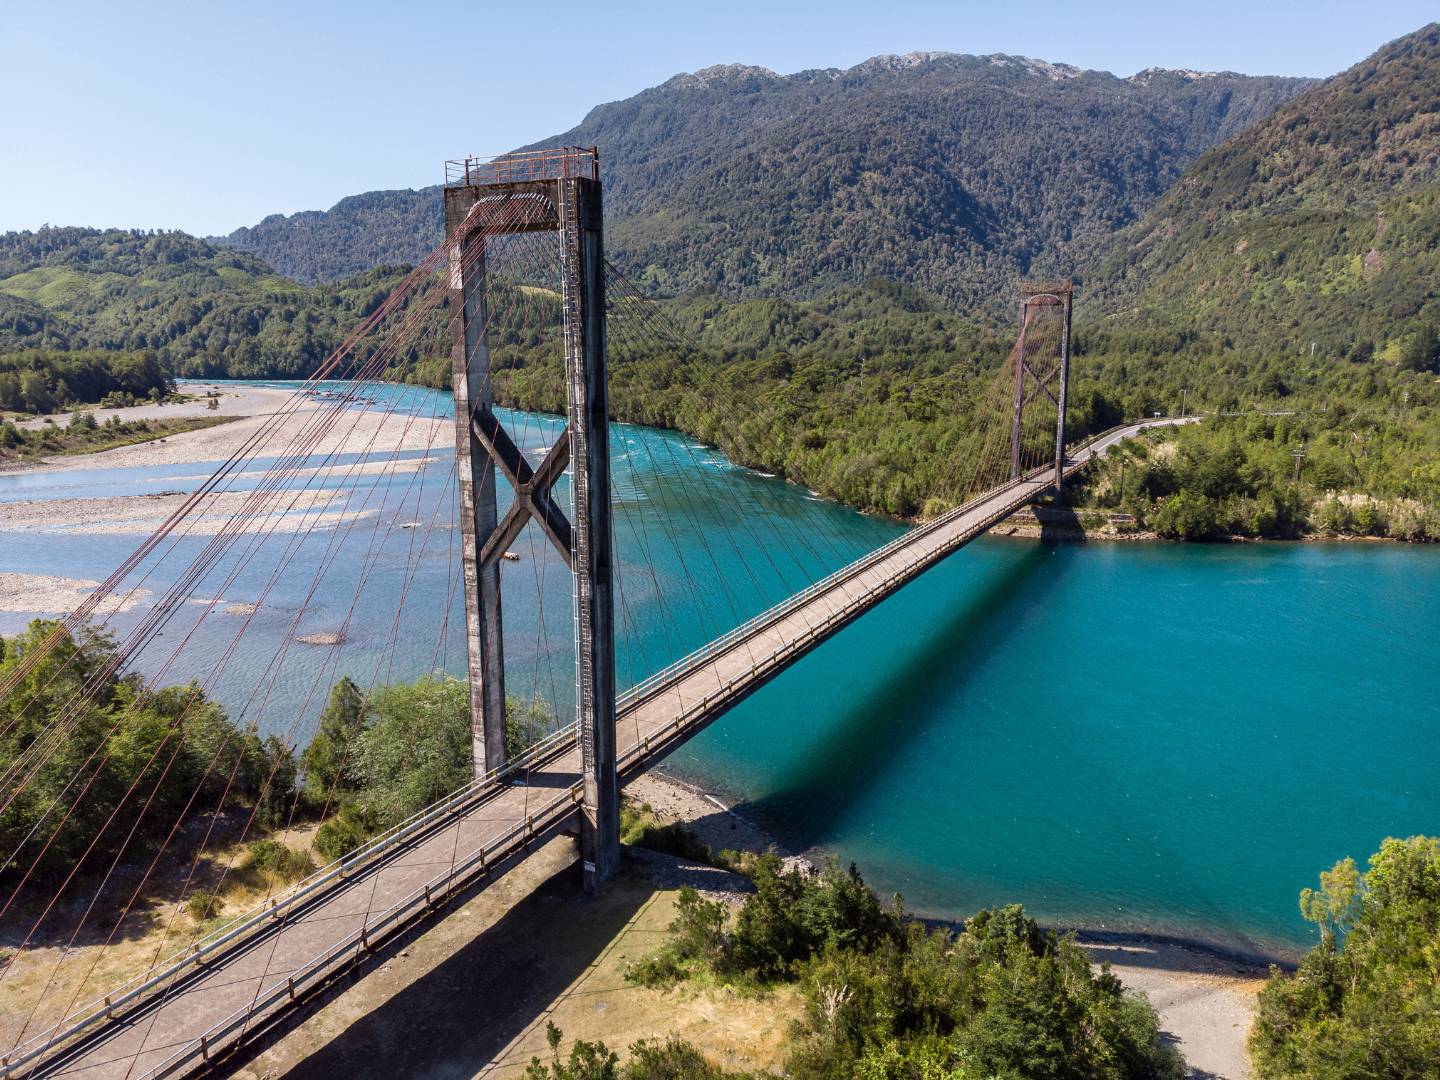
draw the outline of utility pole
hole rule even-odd
[[[1298,483],[1300,476],[1302,464],[1307,452],[1307,445],[1303,443],[1298,450],[1292,451],[1292,455],[1295,459],[1295,464],[1292,479],[1292,481]]]
[[[619,869],[619,794],[616,768],[614,610],[602,196],[595,148],[563,148],[447,163],[444,218],[452,246],[450,275],[457,446],[462,479],[462,532],[475,771],[478,778],[504,762],[503,641],[498,563],[528,522],[537,524],[572,572],[576,653],[576,724],[581,762],[581,852],[586,890],[593,891]],[[539,465],[532,467],[490,406],[483,251],[487,238],[522,232],[554,232],[559,234],[562,318],[568,425]],[[552,498],[552,488],[571,465],[574,525]],[[514,489],[514,500],[503,520],[496,521],[494,482],[497,469]]]

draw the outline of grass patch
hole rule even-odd
[[[102,424],[77,425],[75,420],[65,427],[47,425],[33,429],[22,429],[9,422],[0,424],[0,462],[37,461],[47,457],[96,453],[224,424],[233,421],[236,417],[209,416],[184,418],[109,422]]]

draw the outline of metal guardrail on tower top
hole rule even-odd
[[[458,187],[580,177],[599,180],[598,148],[566,147],[511,153],[492,158],[472,156],[446,162],[446,187]]]

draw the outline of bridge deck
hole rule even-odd
[[[12,1054],[0,1075],[55,1075],[131,1079],[186,1071],[235,1043],[246,1032],[272,1019],[387,937],[422,917],[436,903],[521,859],[533,845],[573,825],[580,796],[578,750],[569,732],[541,747],[520,770],[470,786],[422,817],[282,900],[271,914],[250,920],[145,983],[115,993],[83,1026],[53,1046],[29,1044]],[[638,774],[810,650],[930,567],[1049,489],[1053,471],[1048,468],[1001,487],[869,554],[625,695],[619,707],[617,741],[622,782]],[[1080,448],[1065,470],[1070,474],[1152,421],[1115,430]]]

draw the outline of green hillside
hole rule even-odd
[[[339,343],[352,326],[384,298],[395,279],[395,272],[383,268],[336,285],[306,286],[279,275],[254,256],[220,248],[182,233],[70,228],[0,234],[0,351],[28,348],[154,351],[173,373],[195,376],[309,375]]]
[[[1086,276],[1118,320],[1197,329],[1245,347],[1308,353],[1360,361],[1372,357],[1434,369],[1440,361],[1433,339],[1440,316],[1440,25],[1432,24],[1379,50],[1374,56],[1294,99],[1265,121],[1203,156],[1139,223],[1121,234]]]

